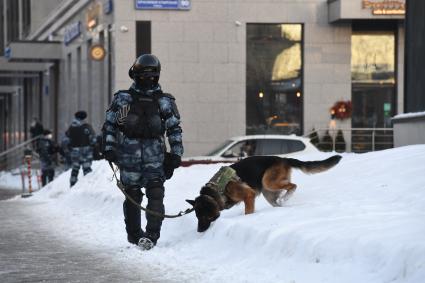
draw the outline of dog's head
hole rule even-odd
[[[196,216],[198,220],[198,225],[197,232],[203,232],[207,230],[212,222],[216,220],[220,215],[220,207],[213,197],[206,195],[202,194],[194,200],[185,200],[195,208]]]

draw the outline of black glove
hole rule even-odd
[[[166,179],[170,179],[172,177],[174,170],[175,169],[179,167],[181,163],[181,158],[179,155],[171,153],[166,152],[165,154],[164,163],[164,172]]]
[[[116,152],[112,150],[111,150],[104,152],[104,156],[105,160],[106,160],[110,162],[116,162],[117,158]]]

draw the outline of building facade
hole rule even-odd
[[[175,95],[181,113],[186,156],[204,153],[231,136],[268,133],[305,135],[314,129],[328,128],[332,117],[330,110],[335,103],[342,102],[352,106],[352,114],[346,119],[336,121],[336,128],[391,128],[391,117],[403,112],[404,13],[405,1],[359,0],[284,0],[230,1],[214,0],[192,1],[187,0],[161,1],[128,0],[124,1],[65,0],[59,2],[37,25],[25,39],[47,42],[52,51],[54,42],[59,42],[61,52],[57,57],[44,59],[49,68],[43,73],[41,91],[49,90],[52,96],[44,95],[42,120],[60,135],[67,127],[75,110],[88,110],[90,120],[99,133],[107,106],[116,90],[128,88],[131,82],[127,72],[137,56],[144,53],[152,53],[158,56],[162,65],[160,82],[164,90]],[[93,46],[101,46],[105,56],[100,60],[92,60]],[[351,130],[344,133],[350,151]],[[12,45],[11,60],[18,61]],[[31,5],[38,6],[40,1],[31,1]]]

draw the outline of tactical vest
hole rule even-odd
[[[87,124],[83,124],[79,126],[71,126],[68,131],[68,136],[70,140],[70,147],[80,147],[89,146],[90,144],[90,132],[91,132]]]
[[[117,113],[117,122],[118,128],[127,138],[156,138],[164,135],[165,127],[160,114],[158,99],[162,94],[162,92],[158,92],[151,95],[147,95],[142,93],[138,93],[132,89],[127,90],[122,90],[119,92],[125,92],[130,94],[132,99],[131,103],[120,108]]]

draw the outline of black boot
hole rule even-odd
[[[76,178],[78,178],[79,168],[73,168],[71,172],[70,185],[70,187],[74,186],[76,183],[78,179]]]
[[[160,180],[151,180],[146,187],[146,195],[148,199],[148,203],[147,207],[148,209],[159,213],[164,214],[165,211],[163,201],[164,195],[164,191],[163,182]],[[162,224],[164,217],[161,217],[147,213],[146,214],[146,219],[147,221],[145,237],[151,240],[154,245],[155,245],[160,236],[160,232]]]
[[[125,223],[126,227],[128,243],[129,242],[137,245],[140,238],[145,234],[141,228],[141,215],[140,208],[132,203],[126,198],[123,204],[124,218]],[[135,201],[139,204],[141,204],[143,195],[140,188],[136,188],[132,187],[134,188],[129,188],[125,189],[126,193]]]

